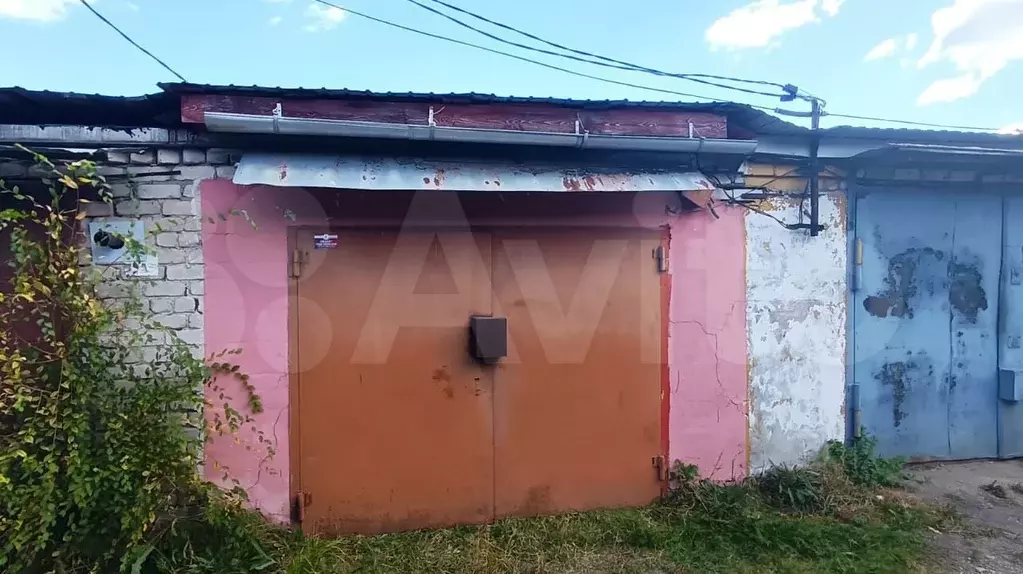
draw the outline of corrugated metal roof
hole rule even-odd
[[[704,110],[711,112],[723,112],[736,108],[747,108],[743,104],[727,103],[630,100],[600,100],[545,97],[500,96],[492,94],[472,93],[378,92],[363,90],[316,88],[296,88],[178,83],[159,83],[159,87],[169,94],[205,94],[277,97],[299,99],[361,99],[379,101],[408,101],[438,103],[495,103],[551,105],[578,108],[634,108]]]
[[[1023,146],[1023,136],[984,132],[980,132],[902,128],[882,128],[851,126],[838,126],[821,130],[824,136],[834,138],[845,138],[882,139],[898,142],[961,144],[977,143],[988,144],[1005,144],[1011,146]]]
[[[372,92],[364,90],[291,88],[173,83],[160,83],[161,93],[131,97],[30,90],[18,87],[0,88],[0,123],[23,124],[73,124],[126,127],[180,127],[179,96],[183,94],[207,94],[257,96],[303,99],[341,99],[371,101],[400,101],[434,103],[492,103],[550,105],[581,109],[642,109],[702,111],[726,115],[732,124],[753,133],[799,134],[804,129],[759,110],[735,103],[571,99],[567,98],[500,96],[491,94],[463,93]]]
[[[111,96],[95,94],[28,90],[20,87],[0,88],[0,123],[30,125],[84,125],[114,127],[176,127],[181,124],[179,99],[172,94],[161,93],[139,96]]]
[[[395,101],[445,104],[452,103],[549,105],[580,109],[636,109],[701,111],[728,116],[730,127],[737,127],[752,134],[767,133],[779,135],[794,135],[806,133],[806,129],[790,123],[763,111],[743,104],[727,102],[695,102],[628,100],[602,100],[538,97],[501,96],[491,94],[469,93],[376,92],[361,90],[316,88],[294,88],[174,83],[160,83],[160,88],[171,94],[207,94],[304,99],[325,99],[336,98],[371,101]]]
[[[495,103],[548,105],[584,109],[614,109],[621,108],[701,111],[726,115],[729,120],[729,126],[748,133],[738,137],[753,137],[757,135],[806,136],[810,130],[744,104],[723,102],[692,102],[571,99],[567,98],[502,96],[476,93],[375,92],[362,90],[315,88],[294,88],[176,83],[160,83],[161,93],[130,97],[29,90],[18,87],[0,88],[0,123],[21,124],[68,124],[116,127],[177,127],[181,125],[179,99],[180,94],[208,94],[256,96],[308,99],[332,98],[371,101],[402,101],[436,103]],[[839,126],[822,130],[822,135],[832,138],[877,139],[901,142],[1023,146],[1023,137],[990,133],[917,129]]]

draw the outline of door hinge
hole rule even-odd
[[[657,475],[657,481],[666,483],[669,479],[669,468],[666,459],[663,455],[652,457],[652,465],[654,468]]]
[[[664,246],[658,246],[653,252],[653,257],[656,262],[657,273],[665,273],[669,271],[669,266],[667,256],[667,251]]]
[[[294,521],[300,524],[305,521],[305,508],[312,504],[311,494],[300,491],[295,494],[293,501],[292,516]]]
[[[861,286],[862,268],[863,263],[864,249],[862,238],[856,238],[854,245],[854,264],[852,268],[852,272],[851,291],[855,292],[859,290]]]
[[[306,261],[306,253],[300,249],[296,249],[291,253],[290,277],[295,278],[300,278],[303,266]]]

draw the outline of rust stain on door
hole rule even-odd
[[[643,344],[660,345],[660,278],[648,247],[659,245],[660,233],[619,230],[526,230],[494,234],[494,305],[508,315],[509,334],[520,359],[497,365],[494,384],[496,516],[533,515],[599,508],[644,505],[658,497],[661,488],[649,460],[660,453],[660,367],[658,351],[644,353]]]
[[[376,533],[491,521],[493,513],[491,394],[476,392],[483,371],[466,356],[466,330],[454,321],[448,325],[430,326],[436,316],[417,316],[410,306],[424,296],[448,305],[452,315],[462,303],[462,314],[491,312],[487,272],[453,259],[460,254],[446,252],[437,257],[434,233],[401,232],[401,245],[396,231],[339,231],[338,248],[314,252],[320,259],[298,285],[300,400],[301,434],[300,489],[313,495],[305,512],[304,531],[323,534]],[[460,274],[462,293],[415,294],[418,278]],[[489,235],[472,238],[488,268],[490,250]],[[305,233],[298,239],[312,245],[311,235]],[[409,276],[408,270],[423,269],[417,276]]]
[[[499,517],[648,504],[659,495],[661,484],[650,460],[661,454],[662,286],[652,253],[661,240],[661,231],[530,229],[466,233],[454,238],[429,231],[338,231],[338,248],[318,251],[297,286],[299,399],[296,416],[301,418],[298,490],[311,494],[302,525],[307,532],[323,534],[374,533],[487,522]],[[483,366],[469,359],[467,326],[471,314],[507,316],[510,355],[497,366]],[[312,243],[311,232],[298,239]]]

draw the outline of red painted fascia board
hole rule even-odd
[[[279,99],[266,97],[230,96],[199,94],[184,94],[181,101],[181,116],[184,123],[203,123],[206,112],[236,113],[269,116],[280,102],[284,117],[329,119],[424,125],[428,122],[430,109],[434,108],[434,118],[438,126],[562,133],[575,133],[577,119],[591,134],[640,136],[728,138],[726,116],[702,112],[689,112],[684,110],[604,109],[574,109],[548,105],[518,104],[435,104],[410,102]]]

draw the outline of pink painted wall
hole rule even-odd
[[[238,432],[238,443],[231,437],[216,438],[208,445],[206,470],[208,479],[221,480],[225,471],[231,478],[224,483],[230,487],[235,479],[248,493],[252,504],[268,515],[281,521],[290,520],[289,503],[288,367],[287,228],[283,217],[266,217],[265,208],[270,205],[268,194],[236,186],[231,181],[210,181],[202,182],[201,193],[203,204],[203,250],[205,262],[205,343],[207,355],[225,349],[242,348],[242,355],[227,358],[240,365],[241,372],[247,373],[263,403],[264,412],[255,416],[255,423]],[[245,410],[244,394],[236,382],[222,379],[221,384],[232,390],[230,403],[240,410]],[[276,451],[271,458],[265,444],[259,442],[253,428],[260,430]],[[222,404],[219,393],[207,393],[207,398],[216,405]],[[232,210],[240,210],[259,223],[256,230],[241,212],[231,214]]]
[[[745,473],[747,456],[744,242],[743,219],[740,210],[717,209],[722,218],[714,220],[706,211],[672,215],[680,205],[677,194],[533,194],[526,198],[475,193],[458,195],[467,218],[493,225],[643,226],[670,229],[671,294],[669,336],[670,411],[669,440],[670,458],[698,464],[705,476],[726,479]],[[397,192],[343,192],[235,185],[224,180],[202,183],[204,256],[206,261],[205,338],[207,354],[231,347],[244,349],[236,360],[249,375],[266,408],[239,436],[239,442],[227,437],[212,441],[207,450],[207,476],[220,479],[225,466],[230,477],[247,490],[253,505],[279,520],[289,519],[287,230],[289,225],[401,223],[413,195]],[[277,452],[271,458],[252,430],[262,431]],[[232,394],[235,405],[242,405],[241,392]],[[219,395],[207,397],[220,403]]]
[[[698,465],[702,476],[725,480],[744,476],[748,465],[748,439],[745,257],[744,214],[740,208],[717,208],[720,220],[699,212],[679,219],[671,227],[672,292],[669,313],[669,378],[670,382],[669,453],[671,459]]]

